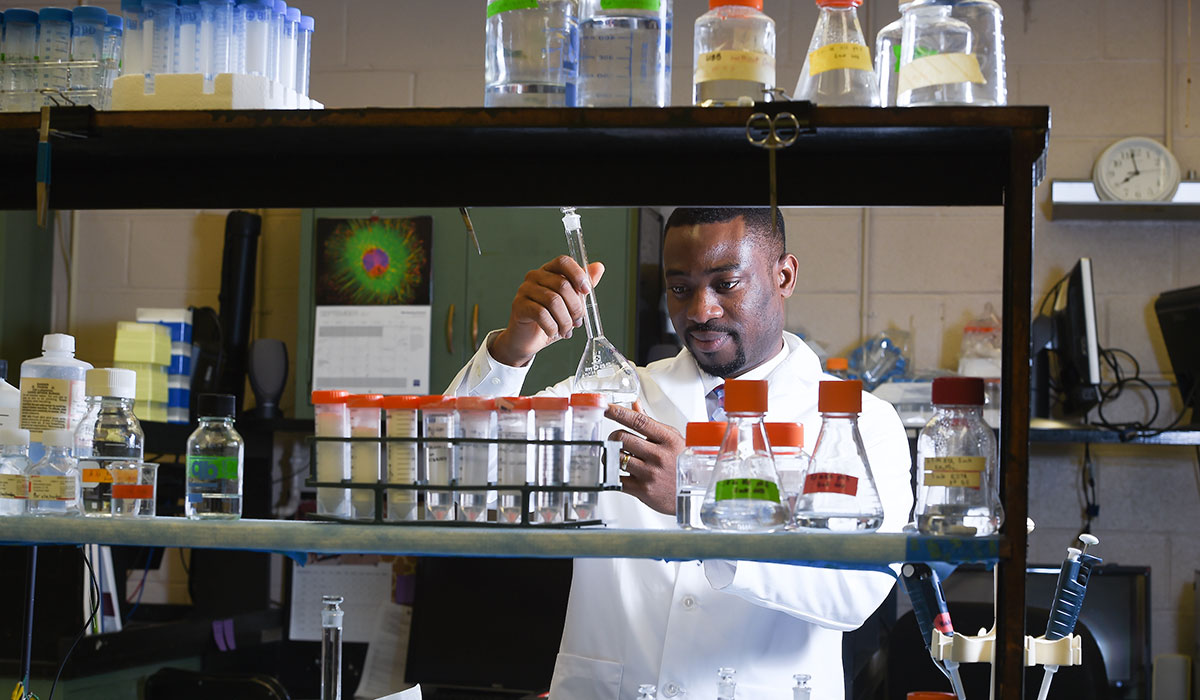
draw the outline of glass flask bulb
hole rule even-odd
[[[819,17],[794,94],[794,99],[810,101],[817,105],[850,106],[879,106],[879,83],[870,58],[870,53],[858,19],[856,7],[852,4],[848,6],[827,6],[818,1]]]
[[[640,383],[634,367],[612,344],[604,335],[594,288],[589,290],[584,300],[585,310],[584,324],[588,338],[574,378],[573,393],[595,393],[604,394],[610,402],[632,407],[640,392]],[[563,221],[570,255],[584,271],[589,269],[580,218],[573,207],[562,207]]]

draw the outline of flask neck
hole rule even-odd
[[[72,459],[71,452],[72,448],[64,446],[46,446],[45,460],[60,461],[66,459]]]
[[[769,455],[769,451],[764,446],[769,445],[766,436],[763,413],[734,413],[727,415],[728,426],[719,451],[719,455],[734,454],[741,456],[747,456],[757,452],[762,454]]]
[[[223,417],[219,416],[215,417],[202,416],[198,419],[200,425],[203,427],[232,427],[234,421],[234,417]]]
[[[591,286],[589,278],[589,289],[584,299],[585,311],[584,324],[589,340],[598,337],[603,337],[604,333],[602,327],[594,288]],[[566,229],[566,234],[570,255],[575,261],[586,273],[588,269],[588,262],[582,229],[578,228]]]
[[[88,407],[97,407],[103,410],[132,410],[134,403],[134,399],[130,398],[106,396],[87,396],[86,400]]]
[[[818,22],[817,34],[831,39],[830,44],[839,41],[866,44],[859,22],[856,7],[849,7],[821,7]]]
[[[982,421],[982,407],[975,405],[941,404],[935,406],[937,419],[950,422],[965,422],[978,420]]]

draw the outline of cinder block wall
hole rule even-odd
[[[1189,83],[1188,47],[1187,0],[1057,0],[1050,2],[999,0],[1004,8],[1010,104],[1048,104],[1054,109],[1048,180],[1089,178],[1094,157],[1116,138],[1137,134],[1169,139],[1184,171],[1200,167],[1199,94]],[[867,335],[889,326],[914,329],[914,353],[917,366],[954,368],[962,326],[990,301],[1000,309],[1000,214],[999,210],[883,209],[796,210],[787,212],[790,246],[802,260],[799,292],[789,306],[788,324],[841,353]],[[471,106],[483,103],[483,0],[303,0],[298,4],[317,21],[311,94],[331,107]],[[80,354],[102,365],[111,356],[112,326],[140,305],[215,304],[219,278],[221,212],[81,212],[70,326],[80,337]],[[1163,290],[1200,284],[1200,228],[1193,223],[1050,222],[1047,184],[1037,194],[1035,279],[1038,298],[1084,254],[1094,259],[1102,343],[1133,352],[1164,402],[1160,423],[1170,420],[1179,406],[1151,302]],[[1101,515],[1094,525],[1106,561],[1153,567],[1153,653],[1194,652],[1193,572],[1200,564],[1198,488],[1191,449],[1114,447],[1093,450]],[[1035,447],[1031,483],[1031,515],[1039,525],[1031,540],[1031,561],[1057,562],[1079,529],[1081,446]],[[294,339],[297,213],[269,212],[264,228],[256,333],[260,336]],[[778,84],[791,91],[802,66],[817,12],[809,0],[767,0],[766,9],[777,21]],[[675,7],[673,102],[690,102],[692,22],[708,5],[702,0],[677,0]],[[861,16],[868,37],[897,16],[893,0],[868,0]],[[1147,399],[1134,393],[1110,413],[1117,419],[1142,417]]]

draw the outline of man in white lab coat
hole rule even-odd
[[[793,673],[811,674],[815,699],[836,700],[844,697],[841,632],[857,628],[881,603],[895,582],[887,573],[736,561],[671,562],[624,559],[576,559],[565,627],[551,687],[551,700],[611,700],[636,698],[638,684],[656,683],[660,698],[715,699],[718,666],[735,667],[739,699],[790,700]],[[675,529],[675,458],[684,446],[681,434],[687,422],[709,420],[720,405],[713,392],[727,377],[769,381],[769,421],[800,422],[811,448],[821,425],[816,403],[818,382],[835,378],[823,374],[818,357],[796,336],[784,331],[785,300],[793,293],[799,262],[785,250],[781,216],[774,238],[767,209],[677,209],[668,220],[662,252],[670,318],[685,347],[677,356],[639,368],[641,413],[611,405],[606,413],[628,455],[622,493],[603,493],[599,515],[615,527]],[[583,297],[604,271],[599,262],[586,271],[562,256],[529,273],[515,296],[508,327],[492,333],[446,392],[461,395],[519,395],[529,364],[538,350],[578,330],[584,314]],[[864,393],[860,428],[885,510],[882,531],[900,531],[912,504],[908,443],[901,422],[890,405]],[[542,392],[557,395],[570,394],[570,378]]]

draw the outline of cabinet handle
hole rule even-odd
[[[447,353],[454,354],[453,341],[453,326],[455,309],[455,305],[451,303],[448,308],[445,331],[446,337]]]
[[[471,338],[473,350],[477,351],[479,347],[479,305],[477,302],[473,307],[471,327]]]

